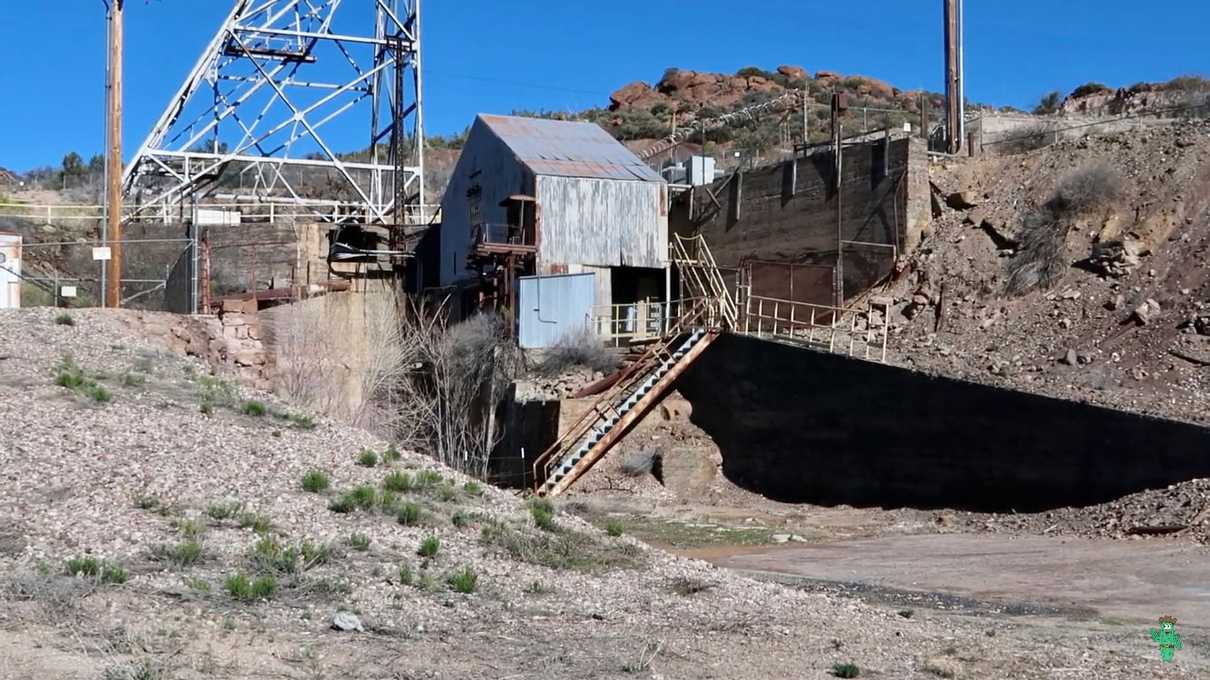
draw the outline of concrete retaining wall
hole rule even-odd
[[[677,387],[693,404],[693,421],[712,436],[723,452],[723,474],[742,487],[785,501],[891,507],[904,506],[1026,511],[1103,502],[1141,490],[1210,475],[1210,429],[1008,390],[948,379],[739,336],[721,337],[680,380]]]

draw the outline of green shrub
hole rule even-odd
[[[367,449],[363,449],[360,453],[357,459],[357,464],[366,467],[375,467],[378,463],[378,456],[374,451]]]
[[[82,389],[84,393],[98,403],[107,403],[112,400],[112,393],[106,388],[99,384],[94,383]]]
[[[212,519],[219,521],[235,518],[243,511],[243,504],[238,501],[224,501],[209,504],[207,508],[207,515]]]
[[[75,320],[70,314],[62,313],[55,317],[54,322],[57,325],[70,326],[75,326]]]
[[[464,594],[471,594],[476,592],[478,576],[469,566],[465,566],[448,575],[446,581],[450,588],[456,592]]]
[[[536,580],[526,585],[524,589],[526,593],[538,595],[550,592],[550,588],[540,581]]]
[[[125,583],[128,579],[128,572],[119,565],[96,559],[92,557],[72,558],[66,562],[65,570],[68,575],[93,579],[102,584],[112,584],[119,585]]]
[[[406,492],[412,490],[414,483],[412,477],[407,472],[397,471],[391,473],[384,478],[382,484],[383,488],[389,491],[398,492]]]
[[[246,602],[261,600],[266,600],[272,597],[277,588],[276,580],[270,576],[260,576],[254,579],[249,579],[245,574],[236,574],[227,578],[224,584],[227,591],[234,600]]]
[[[371,543],[370,539],[366,534],[358,533],[352,533],[348,539],[348,544],[351,549],[362,552],[368,551]]]
[[[448,481],[437,487],[436,492],[438,499],[447,503],[452,502],[458,499],[458,489],[454,486],[452,482]]]
[[[413,502],[406,502],[400,505],[397,514],[397,519],[398,523],[404,526],[415,526],[420,523],[422,512],[420,506]]]
[[[606,522],[605,529],[607,534],[612,537],[619,537],[623,535],[624,531],[624,524],[621,520],[615,519],[611,519]]]
[[[1053,91],[1043,96],[1032,112],[1036,115],[1048,115],[1057,112],[1062,104],[1062,95],[1057,91]]]
[[[314,543],[309,541],[305,541],[299,545],[298,550],[302,558],[302,570],[306,571],[310,569],[327,563],[331,557],[331,550],[328,544],[324,543]]]
[[[174,521],[174,527],[179,531],[181,535],[187,539],[197,539],[204,535],[208,527],[203,520],[190,518],[182,518]]]
[[[304,414],[289,414],[287,417],[293,426],[299,429],[307,430],[311,430],[315,428],[316,424],[312,417]]]
[[[146,510],[156,510],[160,505],[160,499],[153,495],[145,494],[135,495],[134,501],[134,505],[137,509]]]
[[[581,532],[565,529],[558,532],[530,532],[514,529],[501,522],[490,521],[485,523],[481,531],[481,542],[499,550],[513,560],[547,567],[552,569],[592,572],[621,568],[632,568],[639,565],[640,550],[631,544],[614,542],[607,544],[598,541],[592,536]]]
[[[382,455],[383,462],[393,463],[400,461],[402,457],[402,455],[392,443]]]
[[[364,484],[356,487],[349,493],[351,499],[356,507],[363,510],[372,510],[377,503],[378,499],[378,492],[372,485]]]
[[[420,489],[430,489],[441,483],[444,479],[440,473],[434,470],[426,469],[417,473],[415,486]]]
[[[138,373],[126,372],[123,376],[123,385],[127,387],[138,387],[143,386],[146,382],[146,377]]]
[[[262,417],[266,414],[268,410],[264,403],[253,400],[249,400],[242,403],[240,410],[244,415],[252,417]]]
[[[302,479],[302,487],[304,491],[312,493],[321,493],[329,488],[330,484],[330,480],[328,475],[324,470],[314,469],[306,473]]]
[[[482,486],[476,482],[472,481],[468,481],[463,486],[463,491],[469,495],[475,497],[480,496],[483,492]]]
[[[839,663],[833,665],[832,670],[832,675],[839,678],[857,678],[860,674],[860,668],[854,663],[850,662],[841,664]]]
[[[536,526],[545,531],[555,531],[557,527],[554,521],[555,509],[553,505],[548,499],[542,498],[531,499],[529,505],[530,513]]]
[[[251,528],[256,534],[267,534],[272,528],[271,520],[266,516],[262,514],[253,512],[244,512],[239,515],[238,520],[238,524],[240,528]]]
[[[413,584],[415,576],[411,567],[406,563],[402,563],[399,569],[398,575],[400,584],[409,586]]]
[[[1113,90],[1101,83],[1095,82],[1090,82],[1077,87],[1070,95],[1073,98],[1078,98],[1102,92],[1109,92]]]
[[[436,556],[440,549],[440,539],[435,536],[428,536],[423,539],[417,551],[418,555],[425,558],[432,558]]]
[[[260,539],[253,547],[249,558],[256,572],[263,573],[293,574],[299,570],[299,552],[296,548],[289,546],[283,546],[271,537],[266,536]]]
[[[339,497],[334,498],[328,503],[328,510],[341,514],[347,514],[356,510],[357,506],[353,501],[350,492]]]
[[[154,550],[153,555],[158,560],[169,562],[183,568],[191,566],[200,561],[203,551],[203,547],[201,543],[193,539],[188,539],[174,545],[160,545]]]
[[[451,521],[456,528],[463,528],[467,526],[471,523],[471,519],[470,515],[463,511],[460,510],[453,513],[451,517]]]

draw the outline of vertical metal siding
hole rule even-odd
[[[543,264],[578,264],[604,266],[664,267],[667,254],[667,216],[661,214],[662,183],[549,176],[537,176],[536,195],[542,210],[541,240],[539,248],[539,258]]]
[[[448,185],[442,201],[442,223],[440,229],[440,281],[443,286],[467,278],[466,261],[470,243],[471,229],[467,191],[477,182],[481,189],[481,220],[491,223],[505,223],[507,218],[507,209],[498,204],[510,195],[522,192],[523,168],[510,149],[501,142],[481,120],[477,119],[468,138]]]
[[[518,314],[520,347],[528,349],[552,347],[564,334],[587,327],[595,299],[595,274],[587,274],[534,277],[522,277],[519,281],[519,307]]]

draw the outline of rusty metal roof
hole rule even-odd
[[[480,114],[479,119],[500,139],[537,175],[647,181],[664,183],[663,178],[602,128],[594,123]]]

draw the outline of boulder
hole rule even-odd
[[[1141,265],[1141,247],[1137,242],[1131,239],[1101,241],[1094,244],[1088,261],[1095,269],[1108,276],[1117,277],[1125,276]]]
[[[789,65],[782,65],[777,68],[778,73],[794,81],[800,82],[805,80],[809,77],[809,73],[803,68],[799,66]]]
[[[1146,325],[1154,320],[1161,314],[1162,310],[1160,304],[1153,299],[1149,299],[1133,311],[1133,318],[1141,325]]]
[[[837,82],[843,79],[842,75],[836,72],[828,71],[818,71],[816,74],[816,80],[821,81]]]
[[[760,76],[751,76],[746,79],[746,89],[751,92],[770,92],[783,90],[783,88],[773,81]]]
[[[1070,366],[1075,366],[1080,363],[1078,353],[1073,349],[1068,349],[1065,355],[1059,359],[1060,362]]]
[[[651,86],[645,82],[638,81],[627,84],[610,95],[611,104],[611,108],[615,110],[622,108],[629,108],[644,100],[650,100],[654,92]]]
[[[350,612],[341,611],[335,614],[331,625],[332,629],[344,632],[364,632],[364,627],[359,617]]]

